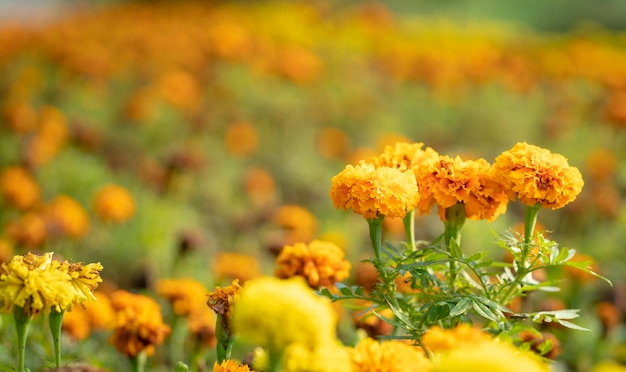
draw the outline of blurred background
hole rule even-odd
[[[602,359],[626,361],[624,314],[626,183],[626,3],[617,0],[491,1],[339,1],[0,1],[0,262],[27,251],[52,251],[63,258],[104,264],[104,287],[150,291],[159,278],[192,276],[210,287],[273,272],[275,256],[285,244],[322,238],[339,244],[353,263],[353,280],[357,279],[360,259],[370,256],[366,224],[359,215],[335,210],[328,196],[331,178],[349,164],[371,157],[397,141],[422,142],[442,154],[494,161],[496,156],[522,140],[563,155],[584,174],[585,186],[577,201],[558,211],[541,211],[538,223],[561,245],[576,249],[580,260],[591,260],[600,273],[613,280],[614,288],[592,277],[564,271],[563,292],[535,299],[542,309],[569,307],[584,309],[580,323],[593,331],[563,336],[561,359],[565,369],[584,371]],[[522,222],[522,206],[511,203],[507,214],[493,222],[467,221],[463,242],[468,251],[488,249],[495,259],[505,259],[493,238]],[[418,239],[432,240],[444,231],[437,216],[422,216],[417,221]],[[386,221],[385,236],[390,241],[403,239],[400,221]]]

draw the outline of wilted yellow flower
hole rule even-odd
[[[335,330],[336,320],[334,311],[327,300],[318,296],[299,278],[283,280],[271,277],[262,277],[248,281],[239,293],[239,297],[234,306],[232,318],[232,325],[235,332],[244,340],[262,347],[266,348],[272,352],[281,352],[290,345],[295,343],[307,347],[314,347],[335,340]]]
[[[52,231],[59,230],[70,237],[79,238],[86,234],[89,228],[89,217],[81,205],[74,199],[66,195],[59,195],[47,205],[45,215],[50,227]]]
[[[345,169],[337,175],[333,177],[330,192],[330,196],[335,207],[339,209],[351,209],[356,213],[360,214],[369,219],[382,215],[389,217],[403,217],[417,206],[420,197],[418,193],[417,181],[412,170],[401,170],[396,168],[378,167],[372,164],[362,162],[356,166],[347,165]]]
[[[517,196],[523,204],[530,206],[538,204],[545,208],[558,209],[573,201],[581,191],[584,183],[581,174],[577,168],[570,166],[564,156],[557,154],[553,154],[548,150],[522,142],[498,156],[492,168],[494,178],[503,185],[512,201]]]
[[[219,281],[226,279],[237,279],[242,283],[261,275],[260,263],[256,257],[245,254],[233,252],[218,252],[213,262],[212,271],[216,279]]]
[[[420,213],[428,213],[433,205],[437,205],[440,218],[445,221],[445,210],[459,203],[463,203],[467,218],[493,220],[496,216],[506,211],[506,205],[509,200],[501,185],[492,179],[489,172],[491,168],[488,162],[484,159],[470,160],[464,160],[459,157],[453,158],[446,156],[439,156],[438,160],[428,162],[425,166],[416,169],[421,196],[419,207]]]
[[[274,215],[274,222],[287,232],[285,237],[287,244],[298,242],[310,242],[314,237],[317,231],[318,226],[318,222],[315,216],[307,209],[298,205],[284,205],[277,210]]]
[[[223,288],[221,287],[215,287],[213,291],[208,294],[207,304],[216,314],[225,316],[229,319],[231,317],[233,305],[238,297],[238,293],[242,287],[239,284],[239,280],[235,278],[229,286]]]
[[[548,365],[542,362],[539,357],[529,352],[523,352],[517,349],[513,345],[497,340],[490,340],[472,344],[465,344],[438,355],[433,360],[433,372],[458,372],[473,371],[496,372],[549,372]]]
[[[92,263],[88,264],[64,262],[59,267],[60,270],[69,274],[70,281],[75,291],[76,297],[74,302],[81,303],[88,301],[92,301],[97,300],[93,293],[93,292],[102,281],[99,273],[102,271],[103,267],[100,263]]]
[[[189,278],[180,278],[176,279],[161,279],[156,282],[156,292],[161,296],[165,298],[171,302],[174,313],[181,316],[187,316],[196,311],[200,308],[205,306],[205,296],[207,292],[206,288],[202,283],[195,279]]]
[[[23,308],[26,314],[34,315],[42,311],[48,312],[52,309],[59,311],[67,309],[74,303],[76,295],[68,273],[58,269],[58,262],[52,260],[52,252],[45,253],[40,256],[29,253],[25,256],[17,255],[13,257],[11,261],[0,266],[0,297],[3,312],[11,312],[15,306]]]
[[[133,215],[135,211],[135,203],[133,197],[127,190],[120,186],[112,184],[110,184],[101,188],[95,195],[93,199],[93,207],[96,214],[104,221],[117,222],[124,222],[130,219]]]
[[[304,277],[310,287],[316,289],[320,287],[333,287],[335,283],[343,280],[348,277],[351,266],[350,262],[344,259],[344,253],[339,247],[332,243],[318,240],[315,240],[308,244],[304,243],[296,243],[292,245],[284,246],[276,261],[277,267],[274,274],[279,278],[290,278],[296,276]]]
[[[33,207],[40,199],[41,195],[41,191],[40,187],[31,174],[25,168],[18,166],[12,166],[3,170],[0,176],[0,193],[5,201],[9,204],[19,209],[24,210]]]
[[[434,326],[428,329],[421,338],[421,346],[430,353],[436,354],[455,349],[462,346],[471,345],[481,342],[490,340],[492,338],[479,329],[468,324],[461,324],[453,329],[444,329],[438,326]]]
[[[230,360],[225,360],[220,364],[214,361],[213,372],[254,372],[246,364],[242,364],[237,361],[229,359]]]
[[[152,355],[155,350],[155,346],[162,344],[171,331],[170,327],[163,322],[162,315],[158,303],[146,295],[135,294],[122,290],[118,290],[111,294],[111,302],[115,311],[115,324],[114,329],[109,341],[119,352],[129,357],[133,357],[143,351],[148,355]]]
[[[420,348],[400,341],[383,341],[379,342],[370,338],[365,338],[358,343],[354,348],[350,349],[353,370],[361,372],[383,372],[430,371],[432,367],[431,361],[426,357]]]
[[[247,122],[237,122],[230,125],[227,129],[225,140],[226,147],[229,153],[236,156],[247,157],[253,154],[257,149],[259,140],[256,128],[251,124]]]

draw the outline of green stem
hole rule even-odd
[[[25,372],[25,357],[26,341],[29,329],[29,326],[32,319],[32,315],[26,313],[23,307],[15,306],[13,314],[16,326],[16,330],[18,342],[18,372]]]
[[[369,227],[370,240],[375,254],[376,259],[380,262],[382,258],[382,224],[385,216],[381,215],[375,218],[367,219]]]
[[[269,356],[268,354],[269,360],[269,367],[267,372],[280,372],[281,370],[281,365],[282,353],[280,353],[275,350],[269,350]]]
[[[147,355],[144,351],[140,351],[137,355],[133,356],[130,357],[131,362],[132,372],[144,372],[145,370],[145,366],[147,359]]]
[[[406,237],[410,245],[411,251],[416,251],[417,249],[415,241],[415,226],[414,222],[416,210],[414,208],[405,216],[403,220]]]
[[[520,267],[526,268],[526,261],[531,247],[534,230],[541,205],[536,203],[534,206],[525,205],[524,224],[524,243],[522,249],[522,253],[520,263]]]
[[[231,336],[228,319],[227,320],[226,315],[218,314],[216,321],[216,333],[217,343],[216,347],[217,359],[219,365],[225,360],[230,359],[233,344],[233,340]]]
[[[54,347],[55,357],[55,364],[57,369],[60,369],[61,365],[61,347],[60,342],[62,326],[64,311],[57,311],[53,309],[50,313],[48,318],[49,322],[49,326],[52,334]]]
[[[457,275],[456,260],[462,258],[463,254],[460,248],[461,238],[461,231],[466,219],[465,208],[464,203],[458,203],[446,209],[445,213],[446,219],[444,222],[444,243],[451,255],[449,276],[450,284],[453,288]]]

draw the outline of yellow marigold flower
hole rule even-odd
[[[490,340],[491,336],[487,335],[479,329],[468,324],[463,324],[451,329],[444,329],[438,326],[434,326],[428,329],[421,338],[421,346],[430,353],[437,354],[467,345],[473,345],[477,343]]]
[[[431,371],[431,362],[423,353],[420,348],[400,341],[387,341],[379,342],[370,338],[365,338],[359,342],[356,346],[350,350],[352,365],[354,371],[365,372],[394,372],[417,371]]]
[[[496,216],[505,212],[508,198],[500,184],[491,178],[489,164],[485,159],[469,160],[464,160],[459,157],[453,158],[446,156],[439,156],[438,160],[429,162],[423,167],[416,169],[418,182],[422,198],[419,207],[420,213],[428,213],[435,203],[438,207],[438,212],[441,219],[445,221],[445,210],[459,203],[463,203],[467,218],[493,220]]]
[[[403,217],[417,206],[419,198],[417,183],[413,171],[387,167],[377,167],[372,164],[362,162],[356,166],[347,165],[345,169],[337,175],[333,177],[330,192],[330,196],[335,207],[339,209],[350,209],[368,219],[375,218],[379,215],[390,217]]]
[[[623,365],[615,361],[605,360],[607,361],[602,361],[596,364],[592,367],[591,372],[626,372],[626,367]]]
[[[332,243],[318,240],[315,240],[308,244],[304,243],[297,243],[285,246],[279,255],[276,260],[277,267],[274,274],[279,278],[287,279],[296,276],[303,277],[308,283],[310,287],[316,289],[320,287],[333,287],[335,283],[343,280],[348,277],[351,266],[350,262],[344,259],[344,253],[339,247]]]
[[[54,230],[59,230],[70,237],[79,238],[86,234],[89,228],[89,216],[83,208],[77,201],[66,195],[57,196],[47,207],[45,215],[50,227]]]
[[[253,154],[257,150],[259,141],[256,128],[251,124],[247,122],[237,122],[230,125],[227,129],[225,141],[226,147],[229,153],[236,156],[247,157]]]
[[[544,363],[535,355],[530,352],[523,352],[517,349],[513,345],[497,340],[478,342],[477,344],[466,344],[450,350],[433,358],[433,372],[458,372],[473,371],[496,372],[549,372],[548,365]]]
[[[214,260],[212,267],[213,274],[218,282],[225,279],[237,279],[241,282],[245,282],[261,275],[261,269],[258,259],[250,255],[233,252],[218,252]]]
[[[52,260],[52,251],[39,256],[29,253],[25,256],[15,255],[11,261],[0,266],[0,300],[2,304],[2,311],[7,312],[13,311],[14,306],[20,306],[28,314],[34,315],[42,311],[47,312],[52,308],[58,311],[64,310],[71,307],[75,299],[75,293],[70,281],[69,274],[58,269],[58,262]]]
[[[101,330],[112,329],[114,325],[115,317],[113,306],[108,295],[101,291],[96,291],[92,292],[96,300],[95,300],[84,305],[85,311],[89,319],[90,324],[92,328]]]
[[[216,314],[209,308],[204,306],[187,315],[187,325],[190,333],[202,347],[213,347],[217,344],[215,325],[216,327]]]
[[[83,340],[90,336],[91,328],[88,314],[87,314],[85,309],[80,306],[74,306],[70,311],[66,311],[63,316],[62,329],[74,339],[77,340]]]
[[[156,282],[156,292],[161,296],[165,298],[171,302],[174,313],[181,316],[187,316],[198,309],[205,306],[205,297],[207,290],[203,284],[197,280],[190,278],[181,278],[177,279],[161,279]]]
[[[146,295],[135,294],[122,290],[118,290],[111,294],[111,302],[115,311],[115,324],[113,333],[108,341],[121,353],[127,356],[132,357],[143,351],[148,355],[152,355],[155,350],[155,346],[162,344],[171,331],[170,327],[163,322],[162,315],[158,303]]]
[[[19,209],[24,210],[32,207],[39,202],[41,195],[41,190],[39,185],[34,178],[25,168],[18,166],[12,166],[3,170],[0,176],[0,193],[5,201],[9,204]]]
[[[226,316],[226,318],[230,318],[232,313],[232,307],[238,297],[238,293],[242,287],[239,284],[239,280],[235,278],[229,286],[223,288],[221,287],[215,287],[213,291],[208,294],[207,306],[217,314]]]
[[[214,361],[213,372],[254,372],[246,365],[238,362],[234,360],[225,360],[220,364]]]
[[[352,370],[352,365],[349,352],[345,347],[337,342],[328,342],[313,348],[308,347],[298,343],[290,345],[284,352],[281,371],[288,372],[299,372],[303,371],[312,372],[348,372]]]
[[[93,199],[93,207],[96,214],[104,221],[117,222],[124,222],[130,219],[135,214],[135,203],[133,197],[127,190],[120,186],[112,184],[109,184],[98,190]]]
[[[564,156],[557,154],[553,154],[548,150],[522,142],[498,156],[492,169],[494,173],[494,178],[504,186],[512,201],[517,196],[523,204],[530,206],[538,204],[545,208],[558,209],[573,201],[581,191],[584,183],[581,174],[577,168],[570,166]]]
[[[232,320],[233,329],[241,338],[253,344],[266,348],[272,352],[281,352],[291,344],[297,343],[307,347],[315,347],[326,342],[332,342],[335,338],[335,331],[336,319],[334,311],[327,300],[314,294],[312,290],[299,278],[283,280],[271,277],[264,277],[248,281],[241,291],[233,309]]]
[[[274,215],[274,220],[286,233],[286,238],[287,244],[298,242],[309,242],[313,239],[317,232],[318,226],[318,222],[315,216],[307,209],[298,205],[284,205],[278,209]]]
[[[60,265],[59,270],[68,273],[70,278],[70,282],[75,291],[76,297],[75,302],[82,303],[86,301],[92,301],[97,300],[93,293],[93,292],[102,281],[99,273],[102,271],[103,267],[100,263],[91,263],[89,264],[64,262]]]

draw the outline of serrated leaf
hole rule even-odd
[[[357,287],[354,292],[356,294],[354,295],[360,296],[364,296],[364,291],[363,287]]]
[[[324,287],[319,292],[320,295],[328,298],[332,300],[336,297],[331,293],[329,289]]]
[[[456,304],[450,311],[449,316],[451,317],[455,317],[464,314],[472,307],[472,303],[471,299],[465,297],[456,303]]]

